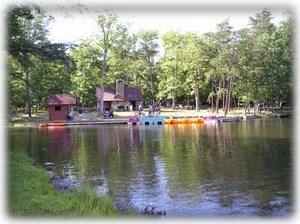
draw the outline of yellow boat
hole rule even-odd
[[[165,122],[165,124],[172,124],[173,119],[166,119]]]

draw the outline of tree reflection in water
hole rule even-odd
[[[292,162],[291,155],[292,131],[291,120],[267,119],[232,123],[141,126],[113,125],[78,127],[55,129],[10,129],[10,135],[9,146],[11,150],[24,150],[38,162],[52,161],[58,164],[58,170],[70,172],[82,184],[89,184],[100,194],[110,194],[120,207],[132,207],[142,210],[151,202],[160,209],[167,211],[167,216],[194,217],[213,216],[278,216],[292,214]]]

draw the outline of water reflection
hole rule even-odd
[[[68,172],[75,176],[80,183],[87,184],[94,187],[98,194],[108,194],[112,196],[117,204],[124,207],[133,207],[141,210],[150,203],[157,205],[160,209],[167,211],[168,216],[195,217],[228,215],[233,216],[278,216],[290,214],[292,209],[292,165],[291,152],[292,130],[290,120],[271,119],[242,122],[201,125],[197,124],[183,125],[137,126],[96,126],[53,129],[10,129],[10,150],[24,150],[39,163],[50,161],[58,163],[57,172]]]

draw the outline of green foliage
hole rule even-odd
[[[100,86],[100,76],[99,76],[101,69],[99,57],[100,53],[99,54],[100,50],[98,45],[87,39],[87,40],[83,41],[79,46],[72,48],[69,54],[70,57],[74,62],[76,68],[71,76],[72,90],[73,93],[77,94],[78,98],[79,98],[80,102],[86,105],[95,105],[96,103],[95,93],[95,89]]]
[[[87,188],[69,193],[58,192],[50,182],[48,176],[44,170],[32,166],[32,161],[23,154],[19,152],[11,152],[9,156],[9,165],[8,176],[9,180],[8,185],[8,211],[11,216],[24,217],[56,216],[57,217],[99,217],[104,216],[108,217],[116,216],[117,214],[110,199],[106,196],[98,197],[95,192]]]
[[[271,105],[275,101],[291,103],[294,63],[294,23],[292,18],[277,25],[272,23],[272,15],[270,11],[264,10],[249,18],[249,27],[237,31],[233,30],[228,19],[217,25],[217,31],[200,35],[195,33],[188,32],[183,34],[173,31],[169,31],[159,36],[158,31],[148,30],[141,30],[133,34],[129,33],[128,27],[121,23],[116,14],[106,12],[98,16],[99,35],[94,38],[89,38],[70,48],[63,44],[52,44],[47,39],[47,27],[52,17],[40,8],[34,7],[13,7],[8,10],[8,58],[7,56],[9,102],[11,111],[21,107],[35,105],[37,109],[44,106],[48,95],[54,93],[74,93],[78,95],[81,103],[92,106],[96,104],[95,88],[104,85],[114,85],[116,79],[124,79],[126,84],[141,87],[143,95],[144,102],[161,101],[172,101],[173,107],[177,104],[194,104],[198,110],[200,105],[208,101],[215,107],[222,102],[225,110],[229,110],[231,104],[237,101],[262,103]],[[164,56],[160,50],[160,42],[164,50]]]
[[[11,100],[8,102],[12,103],[9,108],[19,107],[18,93],[14,90],[20,87],[25,89],[24,94],[21,94],[26,111],[31,117],[31,110],[34,100],[39,107],[39,103],[45,104],[45,102],[40,102],[46,98],[43,90],[40,88],[50,88],[46,85],[40,86],[44,84],[41,80],[45,80],[39,76],[49,75],[46,68],[52,66],[57,68],[59,64],[68,62],[65,52],[66,50],[66,45],[62,44],[56,44],[50,43],[47,39],[48,30],[46,28],[51,20],[53,18],[40,8],[31,6],[10,7],[7,14],[8,20],[8,63],[11,65],[12,61],[15,66],[9,66],[8,72],[8,80],[14,80],[16,79],[23,80],[24,84],[20,82],[12,82],[10,86]],[[62,69],[56,70],[54,71],[61,73]],[[67,80],[62,76],[66,74],[61,74],[62,80]],[[63,66],[68,68],[68,65]],[[46,95],[50,94],[48,91]],[[60,79],[56,81],[62,81]]]
[[[184,45],[183,36],[173,31],[170,31],[165,33],[162,37],[163,45],[165,49],[165,54],[162,60],[161,65],[162,72],[159,76],[159,95],[161,99],[163,98],[168,99],[172,99],[172,105],[174,108],[176,98],[184,94],[184,85],[181,84],[184,79],[184,72],[182,64],[183,52],[182,52]]]
[[[293,35],[292,20],[282,23],[278,28],[270,22],[271,18],[271,13],[265,10],[261,13],[256,15],[255,19],[251,18],[251,28],[248,30],[244,30],[240,31],[239,51],[238,55],[239,59],[239,65],[238,67],[240,75],[237,87],[236,88],[241,99],[249,101],[251,100],[257,102],[271,102],[275,99],[279,100],[279,101],[283,99],[288,100],[290,95],[292,79],[294,59],[293,58],[293,44],[292,37]]]
[[[142,86],[143,93],[144,93],[147,100],[147,98],[154,103],[157,97],[155,93],[157,92],[157,83],[158,83],[156,71],[156,65],[155,58],[159,51],[158,50],[159,46],[158,41],[158,32],[151,30],[140,30],[137,34],[138,41],[137,44],[137,50],[138,60],[140,64],[142,70],[140,71],[141,73],[138,78],[141,80],[140,86]]]

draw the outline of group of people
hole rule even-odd
[[[148,116],[155,116],[160,115],[161,109],[161,108],[160,104],[149,104],[148,109]],[[74,114],[73,107],[69,112],[67,116],[67,119],[70,120],[74,120]],[[143,105],[141,104],[139,104],[138,109],[139,115],[144,116],[145,114],[143,109]],[[83,109],[84,108],[80,107],[78,109],[78,119],[81,120],[83,116]],[[108,110],[110,111],[105,114],[105,118],[114,118],[114,115],[112,110]],[[129,109],[131,111],[135,110],[134,109],[132,104],[130,104]]]
[[[108,110],[110,111],[105,111],[105,113],[103,115],[104,118],[108,118],[110,119],[114,118],[114,114],[112,110]],[[73,109],[71,109],[68,114],[67,117],[67,119],[71,121],[72,120],[74,120],[74,114]],[[78,109],[78,120],[81,120],[83,116],[83,109],[84,108],[80,107]]]
[[[148,115],[151,116],[153,115],[151,114],[155,115],[153,116],[160,115],[161,109],[160,105],[156,104],[155,103],[153,107],[150,103],[149,105],[148,110]]]
[[[160,115],[161,109],[161,105],[159,104],[153,104],[155,105],[149,104],[148,107],[148,116],[153,116],[151,115],[155,116]],[[144,116],[145,114],[143,110],[143,106],[140,104],[138,107],[138,109],[139,115]]]
[[[74,114],[73,109],[71,109],[68,114],[67,116],[68,120],[74,120]],[[81,120],[83,115],[82,112],[83,114],[83,108],[81,107],[79,107],[78,112],[78,119]]]

